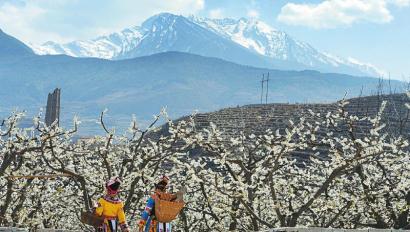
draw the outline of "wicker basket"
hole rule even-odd
[[[90,212],[82,212],[81,215],[81,222],[83,222],[85,224],[90,225],[96,228],[100,226],[104,223],[104,217],[102,216],[95,215],[94,213]]]
[[[182,201],[172,201],[170,200],[175,199],[175,195],[166,193],[161,193],[159,197],[155,199],[155,216],[158,222],[166,223],[170,222],[176,218],[184,206],[185,203]]]

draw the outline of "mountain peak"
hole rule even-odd
[[[174,20],[180,18],[184,18],[183,16],[170,13],[164,12],[166,13],[160,13],[152,16],[145,20],[142,24],[142,25],[147,22],[156,21],[161,21],[166,22],[170,20]]]
[[[166,12],[161,12],[163,13],[159,13],[150,17],[151,18],[160,17],[165,18],[174,17],[178,17],[182,15],[177,15],[172,13]]]
[[[48,41],[44,43],[43,44],[43,45],[48,46],[54,46],[58,44],[52,41]]]
[[[151,30],[156,30],[156,28],[165,29],[172,26],[178,21],[188,21],[186,18],[180,15],[177,15],[169,13],[160,13],[149,18],[142,23],[141,28]]]
[[[246,23],[250,21],[250,19],[243,17],[241,17],[241,19],[240,17],[238,21],[241,22],[246,22]]]

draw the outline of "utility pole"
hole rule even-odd
[[[261,104],[263,104],[263,98],[264,84],[265,80],[264,77],[264,73],[263,76],[261,83],[262,84],[261,97]]]
[[[267,104],[268,95],[269,87],[268,89],[269,83],[269,72],[268,72],[266,81],[267,85],[266,90],[266,95],[265,104]]]

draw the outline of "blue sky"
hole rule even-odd
[[[78,39],[88,39],[139,24],[152,15],[162,12],[168,12],[185,15],[193,14],[198,16],[219,18],[228,17],[234,18],[247,17],[257,18],[280,30],[284,31],[298,39],[309,43],[318,49],[336,55],[344,57],[351,57],[364,62],[370,63],[390,73],[393,78],[410,79],[410,0],[293,0],[289,1],[277,0],[0,0],[0,28],[25,42],[42,43],[50,40],[60,42],[66,42]]]

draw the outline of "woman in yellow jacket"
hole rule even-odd
[[[115,177],[107,181],[106,186],[107,194],[99,199],[97,207],[95,213],[99,216],[104,216],[104,224],[98,230],[102,232],[117,232],[118,225],[123,232],[129,232],[129,229],[126,220],[125,214],[123,209],[124,205],[122,201],[118,197],[119,188],[121,183],[120,179],[117,177]]]

